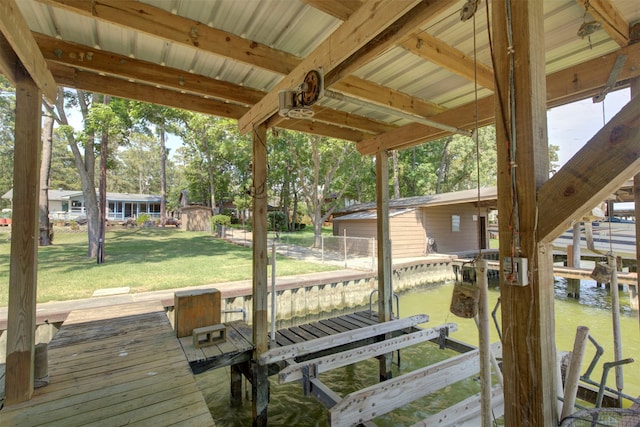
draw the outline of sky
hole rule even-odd
[[[606,95],[605,100],[601,103],[593,103],[591,98],[551,109],[547,112],[548,139],[549,143],[560,147],[558,154],[560,167],[564,164],[588,141],[603,127],[603,109],[606,123],[630,100],[630,90],[626,88]]]

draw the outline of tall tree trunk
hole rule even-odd
[[[101,265],[104,261],[104,254],[106,230],[107,210],[106,196],[107,190],[107,168],[108,152],[109,132],[107,128],[102,132],[100,148],[100,162],[99,193],[99,233],[98,242],[97,263]],[[105,96],[103,104],[108,105],[110,100],[110,96]]]
[[[164,122],[160,128],[160,139],[161,145],[160,149],[161,161],[160,167],[161,175],[161,194],[160,217],[160,223],[162,227],[165,227],[166,221],[166,146],[165,135]]]
[[[48,246],[52,243],[53,235],[53,231],[52,224],[49,219],[48,192],[50,177],[52,151],[54,118],[49,106],[44,111],[45,116],[42,135],[42,152],[40,174],[39,214],[39,246]]]
[[[399,174],[399,168],[398,153],[397,149],[392,151],[393,174],[393,179],[394,199],[400,199]]]
[[[298,200],[298,196],[297,191],[294,191],[294,198],[292,215],[293,231],[297,230],[296,225],[298,221],[297,220]]]
[[[209,178],[210,201],[213,214],[217,214],[216,207],[215,188],[214,175],[214,167],[211,153],[209,145],[205,140],[207,162],[207,166]]]
[[[284,177],[282,189],[281,205],[282,211],[283,209],[285,223],[288,231],[294,230],[294,226],[291,222],[289,214],[290,194],[290,173],[288,169]]]
[[[84,157],[80,150],[79,145],[73,133],[69,131],[66,135],[69,146],[74,156],[74,161],[81,180],[83,194],[85,201],[85,206],[87,219],[88,237],[88,257],[93,258],[97,256],[98,250],[99,228],[99,217],[97,197],[95,187],[95,165],[94,142],[94,135],[89,133],[84,144]],[[64,108],[64,93],[62,88],[59,88],[58,95],[56,102],[56,108],[61,125],[69,125]],[[86,121],[89,112],[89,108],[83,90],[77,90],[78,100],[83,117]]]
[[[436,195],[441,193],[442,182],[443,183],[447,167],[448,153],[448,146],[452,139],[450,136],[445,141],[442,154],[437,172]]]

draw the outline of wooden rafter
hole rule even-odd
[[[412,0],[378,1],[370,0],[361,7],[342,25],[337,29],[326,39],[288,75],[245,115],[237,122],[241,133],[246,133],[254,125],[263,123],[277,110],[278,102],[278,94],[281,90],[296,87],[302,82],[304,77],[309,70],[321,68],[327,73],[334,69],[391,24],[410,10],[418,1]]]
[[[629,24],[615,6],[610,0],[576,0],[596,21],[601,23],[602,26],[612,39],[622,47],[629,45]]]
[[[12,82],[15,86],[15,68],[20,64],[6,64],[13,55],[6,50],[10,47],[19,61],[48,100],[55,101],[57,93],[57,86],[31,34],[29,27],[20,12],[14,0],[0,1],[0,31],[7,43],[2,43],[3,50],[1,63],[2,67],[1,71],[10,79],[14,78]]]
[[[632,100],[546,183],[540,189],[538,195],[538,210],[539,214],[538,231],[540,240],[550,242],[571,227],[571,221],[582,216],[611,194],[631,177],[640,171],[640,154],[637,146],[640,139],[640,96]]]
[[[263,97],[263,92],[244,87],[223,81],[209,78],[181,70],[159,65],[75,43],[61,41],[45,35],[34,33],[35,38],[46,60],[81,69],[90,70],[95,72],[141,82],[145,82],[162,87],[180,91],[200,94],[227,100],[246,105],[252,105]]]
[[[414,34],[408,39],[402,43],[402,46],[409,51],[446,69],[471,81],[474,81],[477,74],[477,81],[479,85],[488,89],[494,90],[494,78],[492,69],[481,63],[474,64],[473,59],[439,39],[423,31]]]
[[[141,3],[139,8],[125,2],[110,0],[98,0],[92,10],[89,2],[74,0],[37,0],[43,3],[72,12],[92,17],[107,23],[119,25],[128,29],[160,37],[171,42],[205,51],[253,66],[260,67],[278,74],[286,74],[299,64],[301,59],[285,52],[242,38],[230,33],[205,26],[199,22],[171,14],[165,10]],[[334,88],[339,91],[369,101],[398,108],[408,113],[427,117],[442,111],[441,107],[428,102],[388,88],[381,89],[380,85],[352,76],[348,76]],[[396,36],[402,35],[415,27],[428,18],[434,18],[444,7],[446,2],[440,2],[435,6],[430,2],[411,16],[412,21],[402,33],[396,32]],[[332,9],[349,11],[346,15],[341,13],[340,18],[349,15],[362,4],[361,0],[348,1],[345,3],[321,0],[308,2],[313,6],[327,12]],[[384,45],[379,40],[377,49],[385,49],[392,45],[393,40],[388,37],[384,41]],[[251,106],[255,101],[236,99],[230,100]],[[227,93],[233,95],[247,88],[232,86],[233,90]],[[166,31],[164,20],[161,28],[157,22],[165,18],[169,19]],[[209,91],[209,95],[222,98],[227,91],[217,94]],[[121,55],[120,60],[132,63],[132,58]],[[361,129],[371,133],[377,133],[374,126],[370,129]],[[51,43],[63,43],[56,39],[51,38]],[[64,44],[55,51],[64,51]],[[192,34],[198,34],[197,41]],[[142,77],[134,79],[142,81]],[[99,72],[112,73],[104,70]]]
[[[371,155],[381,150],[391,150],[408,148],[415,145],[452,134],[446,131],[419,123],[411,123],[386,133],[374,136],[357,143],[357,150],[364,155]],[[429,118],[437,122],[462,129],[472,129],[475,125],[475,117],[476,107],[475,103],[470,103],[446,111]],[[479,100],[478,105],[478,126],[486,126],[494,121],[494,97],[490,96]]]
[[[627,59],[618,77],[619,81],[623,81],[640,76],[640,44],[634,44],[607,55],[600,57],[554,73],[547,76],[547,107],[552,107],[587,98],[600,92],[608,79],[610,71],[619,55],[626,55]],[[412,123],[386,133],[374,136],[358,142],[357,147],[360,154],[374,154],[376,150],[385,149],[390,150],[406,148],[445,136],[451,133],[417,123]],[[474,124],[475,110],[474,102],[447,110],[430,118],[436,121],[460,128],[467,129]],[[480,127],[494,121],[494,113],[492,109],[493,95],[480,100],[478,107],[478,117]]]
[[[50,68],[56,80],[61,86],[110,95],[122,98],[139,100],[145,102],[193,111],[222,117],[235,118],[241,117],[249,108],[213,99],[206,99],[205,97],[188,93],[180,93],[172,90],[142,84],[109,76],[100,75],[93,72],[80,70],[64,65],[56,63],[51,63]]]
[[[140,2],[113,0],[96,0],[92,1],[76,0],[37,0],[43,3],[84,15],[106,22],[158,37],[172,42],[206,51],[244,63],[282,74],[288,74],[299,63],[299,58],[285,52],[273,49],[265,45],[239,37],[233,34],[210,27],[208,25],[173,14],[168,11]]]
[[[348,19],[362,4],[364,0],[300,0],[303,2],[334,17],[344,21]]]
[[[100,75],[95,73],[76,69],[57,63],[50,63],[51,70],[57,82],[62,86],[73,88],[156,104],[223,117],[237,119],[248,111],[247,107],[242,106],[188,93],[181,93],[171,90],[132,82],[113,77]],[[348,128],[319,122],[313,122],[309,120],[286,121],[278,126],[282,128],[295,130],[328,136],[333,138],[356,141],[363,139],[370,134]],[[350,118],[345,116],[344,121],[350,124]]]
[[[354,76],[348,76],[343,79],[331,87],[331,89],[340,92],[377,104],[397,109],[420,116],[427,117],[446,111],[446,109],[438,105],[389,88]]]

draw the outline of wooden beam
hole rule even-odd
[[[287,74],[302,60],[287,53],[252,42],[248,45],[253,54],[245,52],[242,47],[249,42],[232,34],[217,30],[207,35],[206,39],[224,40],[224,43],[200,43],[196,46],[190,38],[192,28],[200,28],[203,24],[170,14],[172,28],[177,29],[166,33],[162,29],[160,36],[173,42],[192,47],[266,69],[279,74]],[[171,73],[160,72],[155,80],[156,69],[127,56],[115,54],[121,62],[129,65],[121,76],[141,81],[147,78],[155,78],[147,83],[175,87],[180,91],[207,92],[202,94],[231,100],[250,106],[257,101],[245,98],[251,96],[264,96],[264,92],[252,91],[245,87],[231,85],[228,94],[224,87],[224,83],[217,80],[195,75],[182,70],[175,70]],[[158,28],[156,21],[169,12],[144,4],[140,12],[121,2],[109,0],[99,1],[93,15],[89,4],[85,1],[71,0],[37,0],[43,3],[88,16],[107,22],[115,23],[135,31],[140,31],[157,36]],[[384,105],[388,105],[413,114],[427,116],[443,111],[443,108],[428,102],[358,78],[347,76],[344,83],[336,90]],[[61,55],[64,51],[78,49],[77,56],[81,63],[71,63],[62,58],[56,58],[58,62],[94,70],[101,73],[113,74],[119,67],[115,66],[104,70],[98,68],[97,64],[87,64],[84,60],[88,54],[94,59],[97,51],[104,56],[106,52],[64,42],[52,38],[48,48],[57,55]],[[421,10],[420,14],[412,16],[411,24],[416,26],[427,18],[433,19],[435,13],[441,10],[445,2],[430,2],[435,4]],[[340,7],[341,2],[327,2],[323,0],[313,6]],[[392,40],[385,40],[384,47],[379,39],[377,50],[390,48]],[[349,9],[362,2],[358,1],[348,2]],[[379,133],[374,126],[365,130],[371,133]],[[143,18],[149,17],[151,24],[139,21]],[[273,122],[273,126],[281,124],[281,118]],[[232,49],[224,47],[226,43],[237,48]],[[131,14],[137,15],[135,20],[129,20]],[[264,58],[262,63],[254,63],[259,58]],[[143,72],[136,75],[129,76],[139,70]],[[214,89],[218,87],[223,87],[222,92]],[[115,21],[108,21],[106,17],[111,17]],[[410,25],[406,31],[414,30]],[[200,86],[200,82],[210,82]],[[209,31],[209,26],[205,28],[205,32]],[[190,77],[185,82],[185,75]]]
[[[34,37],[45,58],[49,61],[77,68],[115,76],[141,82],[146,82],[163,87],[180,91],[200,94],[247,105],[252,105],[263,97],[264,93],[260,91],[176,69],[93,48],[80,44],[62,41],[42,34],[34,33]]]
[[[212,28],[204,23],[182,17],[160,8],[152,6],[143,2],[136,2],[116,0],[95,0],[90,2],[83,0],[37,0],[43,3],[94,18],[110,24],[114,24],[157,37],[192,48],[203,50],[247,64],[283,74],[287,74],[293,70],[299,61],[297,57],[282,51],[275,50],[263,44],[242,38],[231,33]]]
[[[109,76],[103,76],[92,72],[80,70],[56,63],[50,63],[50,68],[57,81],[63,86],[129,99],[135,100],[218,116],[237,119],[249,109],[236,104],[227,103],[214,99],[208,99],[201,95],[196,95],[188,93],[180,93],[172,90],[144,84],[136,83]]]
[[[353,76],[348,76],[333,85],[330,89],[340,92],[380,105],[397,109],[424,117],[428,117],[446,111],[446,109],[438,105],[396,90]]]
[[[623,55],[627,57],[618,77],[618,82],[623,82],[640,75],[640,42],[620,49],[616,51],[551,74],[547,78],[547,108],[590,97],[600,92],[607,82],[618,56]]]
[[[252,251],[253,255],[252,308],[253,322],[252,335],[254,347],[253,361],[257,361],[260,356],[268,350],[268,318],[267,314],[268,300],[267,261],[267,139],[266,126],[260,125],[253,128],[253,180],[251,191],[253,202],[253,228]],[[269,398],[269,384],[267,367],[253,362],[252,367],[253,378],[252,388],[253,426],[267,426],[267,409]]]
[[[366,360],[397,350],[438,338],[442,329],[446,330],[447,334],[458,330],[456,323],[449,323],[432,328],[402,335],[376,343],[309,360],[291,365],[279,372],[278,377],[278,382],[282,384],[301,379],[303,376],[303,371],[305,367],[315,366],[314,376],[318,376],[320,373]]]
[[[53,74],[60,85],[108,95],[176,108],[222,117],[237,119],[248,111],[247,107],[206,98],[202,95],[183,93],[144,84],[135,83],[108,76],[102,76],[92,72],[74,69],[74,68],[52,62],[49,66]],[[310,120],[289,120],[282,123],[278,127],[352,141],[360,141],[371,133],[353,130],[348,128]],[[344,118],[344,125],[348,127],[352,119]],[[359,123],[367,120],[356,117],[355,121]]]
[[[13,191],[13,216],[10,263],[5,391],[5,404],[10,405],[31,399],[34,388],[34,370],[37,280],[37,257],[39,226],[38,221],[38,206],[41,142],[40,136],[42,99],[40,90],[26,70],[17,70],[16,75],[16,98]]]
[[[339,403],[330,409],[329,419],[331,427],[348,426],[354,426],[377,417],[448,386],[456,382],[478,373],[479,369],[479,350],[469,352],[405,374],[393,379],[368,387],[345,396]]]
[[[496,86],[500,88],[500,98],[496,103],[496,117],[504,118],[496,123],[498,174],[499,247],[502,268],[500,277],[503,342],[503,365],[505,408],[505,425],[551,426],[558,424],[556,369],[549,369],[556,364],[554,309],[553,267],[551,246],[538,241],[536,230],[542,222],[537,219],[542,210],[537,201],[537,190],[549,177],[549,163],[547,133],[544,46],[544,23],[543,0],[509,0],[492,4],[492,31],[496,65]],[[528,267],[520,279],[506,263],[516,264],[517,258],[527,260]],[[510,23],[513,30],[510,36],[506,23]]]
[[[640,153],[638,149],[638,140],[640,140],[640,97],[635,97],[614,117],[546,183],[541,187],[538,195],[540,220],[538,226],[539,240],[550,242],[571,227],[571,221],[584,215],[615,191],[631,177],[640,171]]]
[[[606,83],[614,63],[619,55],[626,55],[627,59],[618,78],[619,83],[640,76],[640,42],[600,57],[551,74],[547,76],[547,107],[552,107],[587,98],[600,93]],[[390,150],[406,148],[449,135],[451,133],[417,123],[412,123],[392,131],[365,139],[359,142],[357,146],[358,150],[361,154],[374,154],[379,150],[385,149]],[[475,106],[473,102],[458,107],[452,108],[440,114],[430,117],[431,120],[464,129],[474,126]],[[478,117],[480,127],[494,122],[493,95],[480,100]]]
[[[478,85],[494,91],[494,78],[492,68],[480,63],[475,64],[473,59],[468,57],[467,55],[424,31],[413,33],[410,38],[403,42],[402,46],[409,51],[448,70],[453,73],[463,77],[472,82],[477,79]]]
[[[622,47],[629,45],[629,24],[620,12],[610,0],[576,0],[589,14],[593,19],[602,24],[602,26],[612,39]]]
[[[318,121],[310,120],[286,120],[280,122],[276,125],[272,125],[270,120],[266,122],[269,128],[274,127],[293,130],[318,135],[331,137],[348,141],[358,141],[370,135],[371,134],[360,131],[351,129],[345,127],[343,128]]]
[[[15,86],[15,83],[17,79],[16,73],[18,67],[21,67],[20,62],[18,58],[10,44],[1,32],[0,35],[0,73],[6,76],[9,81]]]
[[[634,212],[636,220],[635,223],[635,235],[640,237],[640,173],[635,173],[633,181],[633,190]],[[640,99],[640,78],[636,78],[631,81],[631,99],[637,98]],[[640,271],[640,245],[640,239],[636,238],[636,270]],[[640,288],[636,277],[635,307],[640,309]],[[633,300],[634,296],[632,292],[630,292],[631,306],[635,305]],[[638,318],[640,322],[640,313]]]
[[[301,0],[302,2],[322,11],[343,21],[347,20],[362,4],[364,0]]]
[[[412,32],[425,25],[425,23],[436,20],[440,14],[447,10],[456,3],[454,0],[424,0],[414,7],[410,13],[405,14],[395,22],[382,31],[375,38],[361,47],[352,55],[332,70],[326,71],[325,80],[326,87],[331,87],[335,84],[364,66],[383,53],[392,48],[407,38]]]
[[[357,144],[358,151],[363,155],[372,154],[385,149],[403,149],[430,140],[449,135],[449,132],[418,123],[412,123],[383,134],[374,136],[362,141]],[[475,125],[475,115],[476,107],[475,103],[468,103],[463,106],[449,110],[431,117],[428,119],[447,125],[463,129],[472,129]],[[492,123],[494,118],[494,97],[490,96],[479,100],[478,105],[478,124],[482,126]]]
[[[396,0],[392,1],[374,0],[369,0],[352,15],[291,72],[281,81],[260,101],[249,110],[238,122],[240,133],[246,133],[255,125],[263,123],[278,109],[278,93],[282,90],[297,87],[303,80],[305,75],[312,69],[323,69],[324,73],[330,72],[351,55],[412,8],[419,0]]]
[[[376,155],[376,204],[377,224],[378,288],[378,316],[379,322],[389,322],[392,318],[393,291],[392,284],[393,267],[392,262],[392,249],[390,237],[389,206],[389,155],[387,151],[379,151]],[[381,382],[391,378],[392,353],[387,353],[379,358],[379,376]],[[385,339],[390,338],[386,335]]]
[[[22,65],[27,71],[38,87],[51,103],[54,103],[57,95],[57,86],[31,34],[29,27],[20,12],[14,0],[5,0],[0,3],[0,31],[6,39]],[[10,78],[12,73],[11,72],[6,76]],[[13,85],[17,84],[14,80]]]
[[[314,340],[274,348],[262,354],[259,359],[260,365],[267,365],[306,355],[330,348],[341,346],[350,343],[361,340],[411,327],[428,321],[428,315],[420,314],[382,324],[376,324],[357,329],[319,338]]]

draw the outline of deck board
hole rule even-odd
[[[0,411],[0,425],[12,425],[28,427],[42,425],[67,427],[91,424],[108,425],[150,425],[159,426],[180,425],[211,426],[215,425],[205,401],[194,379],[182,349],[161,304],[146,302],[107,307],[100,310],[78,310],[71,313],[49,346],[49,373],[51,380],[49,385],[35,391],[31,401],[9,406]]]

